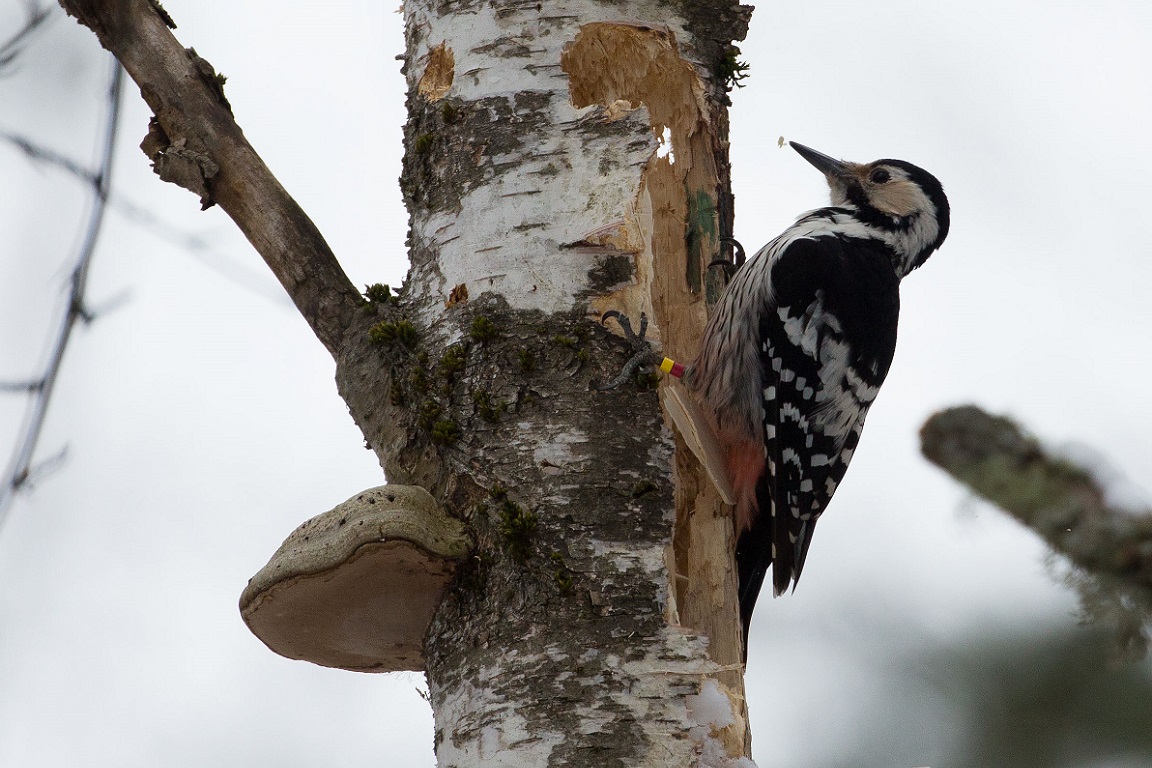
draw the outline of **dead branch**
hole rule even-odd
[[[105,48],[114,54],[137,84],[155,117],[142,146],[161,178],[197,192],[205,208],[217,203],[230,216],[266,262],[322,343],[335,355],[361,299],[317,228],[274,176],[243,135],[223,94],[224,79],[192,49],[185,49],[171,32],[171,18],[150,0],[60,0],[66,11],[92,30]]]

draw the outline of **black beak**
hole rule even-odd
[[[796,142],[789,141],[789,145],[813,166],[828,176],[844,177],[848,172],[845,163]]]

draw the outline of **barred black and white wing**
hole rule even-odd
[[[779,595],[799,579],[816,523],[842,479],[858,443],[866,414],[888,371],[894,353],[899,306],[898,282],[887,245],[877,240],[848,239],[833,233],[787,241],[766,265],[771,294],[758,323],[765,464],[756,486],[757,514],[738,540],[737,559],[740,571],[740,601],[745,633],[760,589],[771,565],[774,592]]]

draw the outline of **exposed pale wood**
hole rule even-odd
[[[734,492],[726,473],[725,461],[722,450],[699,405],[688,392],[674,384],[670,384],[662,389],[662,403],[686,444],[700,463],[725,504],[734,505]]]
[[[614,110],[647,108],[653,134],[670,138],[669,154],[655,153],[646,165],[636,207],[645,246],[637,257],[637,280],[593,301],[596,311],[615,309],[633,317],[645,312],[651,320],[649,335],[661,344],[665,355],[678,360],[691,361],[707,317],[706,269],[718,252],[720,232],[718,193],[723,186],[718,159],[725,159],[723,109],[709,103],[698,71],[682,54],[678,40],[670,30],[661,26],[607,22],[584,25],[563,58],[574,105],[599,104]],[[724,670],[716,675],[739,713],[745,715],[742,667],[742,637],[736,618],[737,591],[733,565],[734,539],[730,507],[723,500],[732,496],[713,440],[711,461],[705,464],[695,460],[678,439],[675,467],[677,525],[673,540],[676,612],[680,624],[709,638],[709,656]],[[671,419],[696,451],[707,454],[710,434],[691,397],[671,381],[662,384],[662,399]],[[749,740],[743,716],[738,726],[721,735],[731,755],[746,752]]]

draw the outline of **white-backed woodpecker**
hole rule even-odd
[[[771,566],[774,594],[781,594],[800,577],[816,523],[837,489],[856,449],[867,414],[890,367],[896,347],[900,280],[918,267],[942,244],[949,230],[949,205],[940,182],[928,172],[902,160],[884,159],[865,164],[842,162],[794,142],[790,146],[827,177],[832,205],[806,213],[735,272],[706,326],[697,358],[686,370],[683,379],[702,407],[720,444],[736,503],[740,605],[745,640],[757,596]]]

